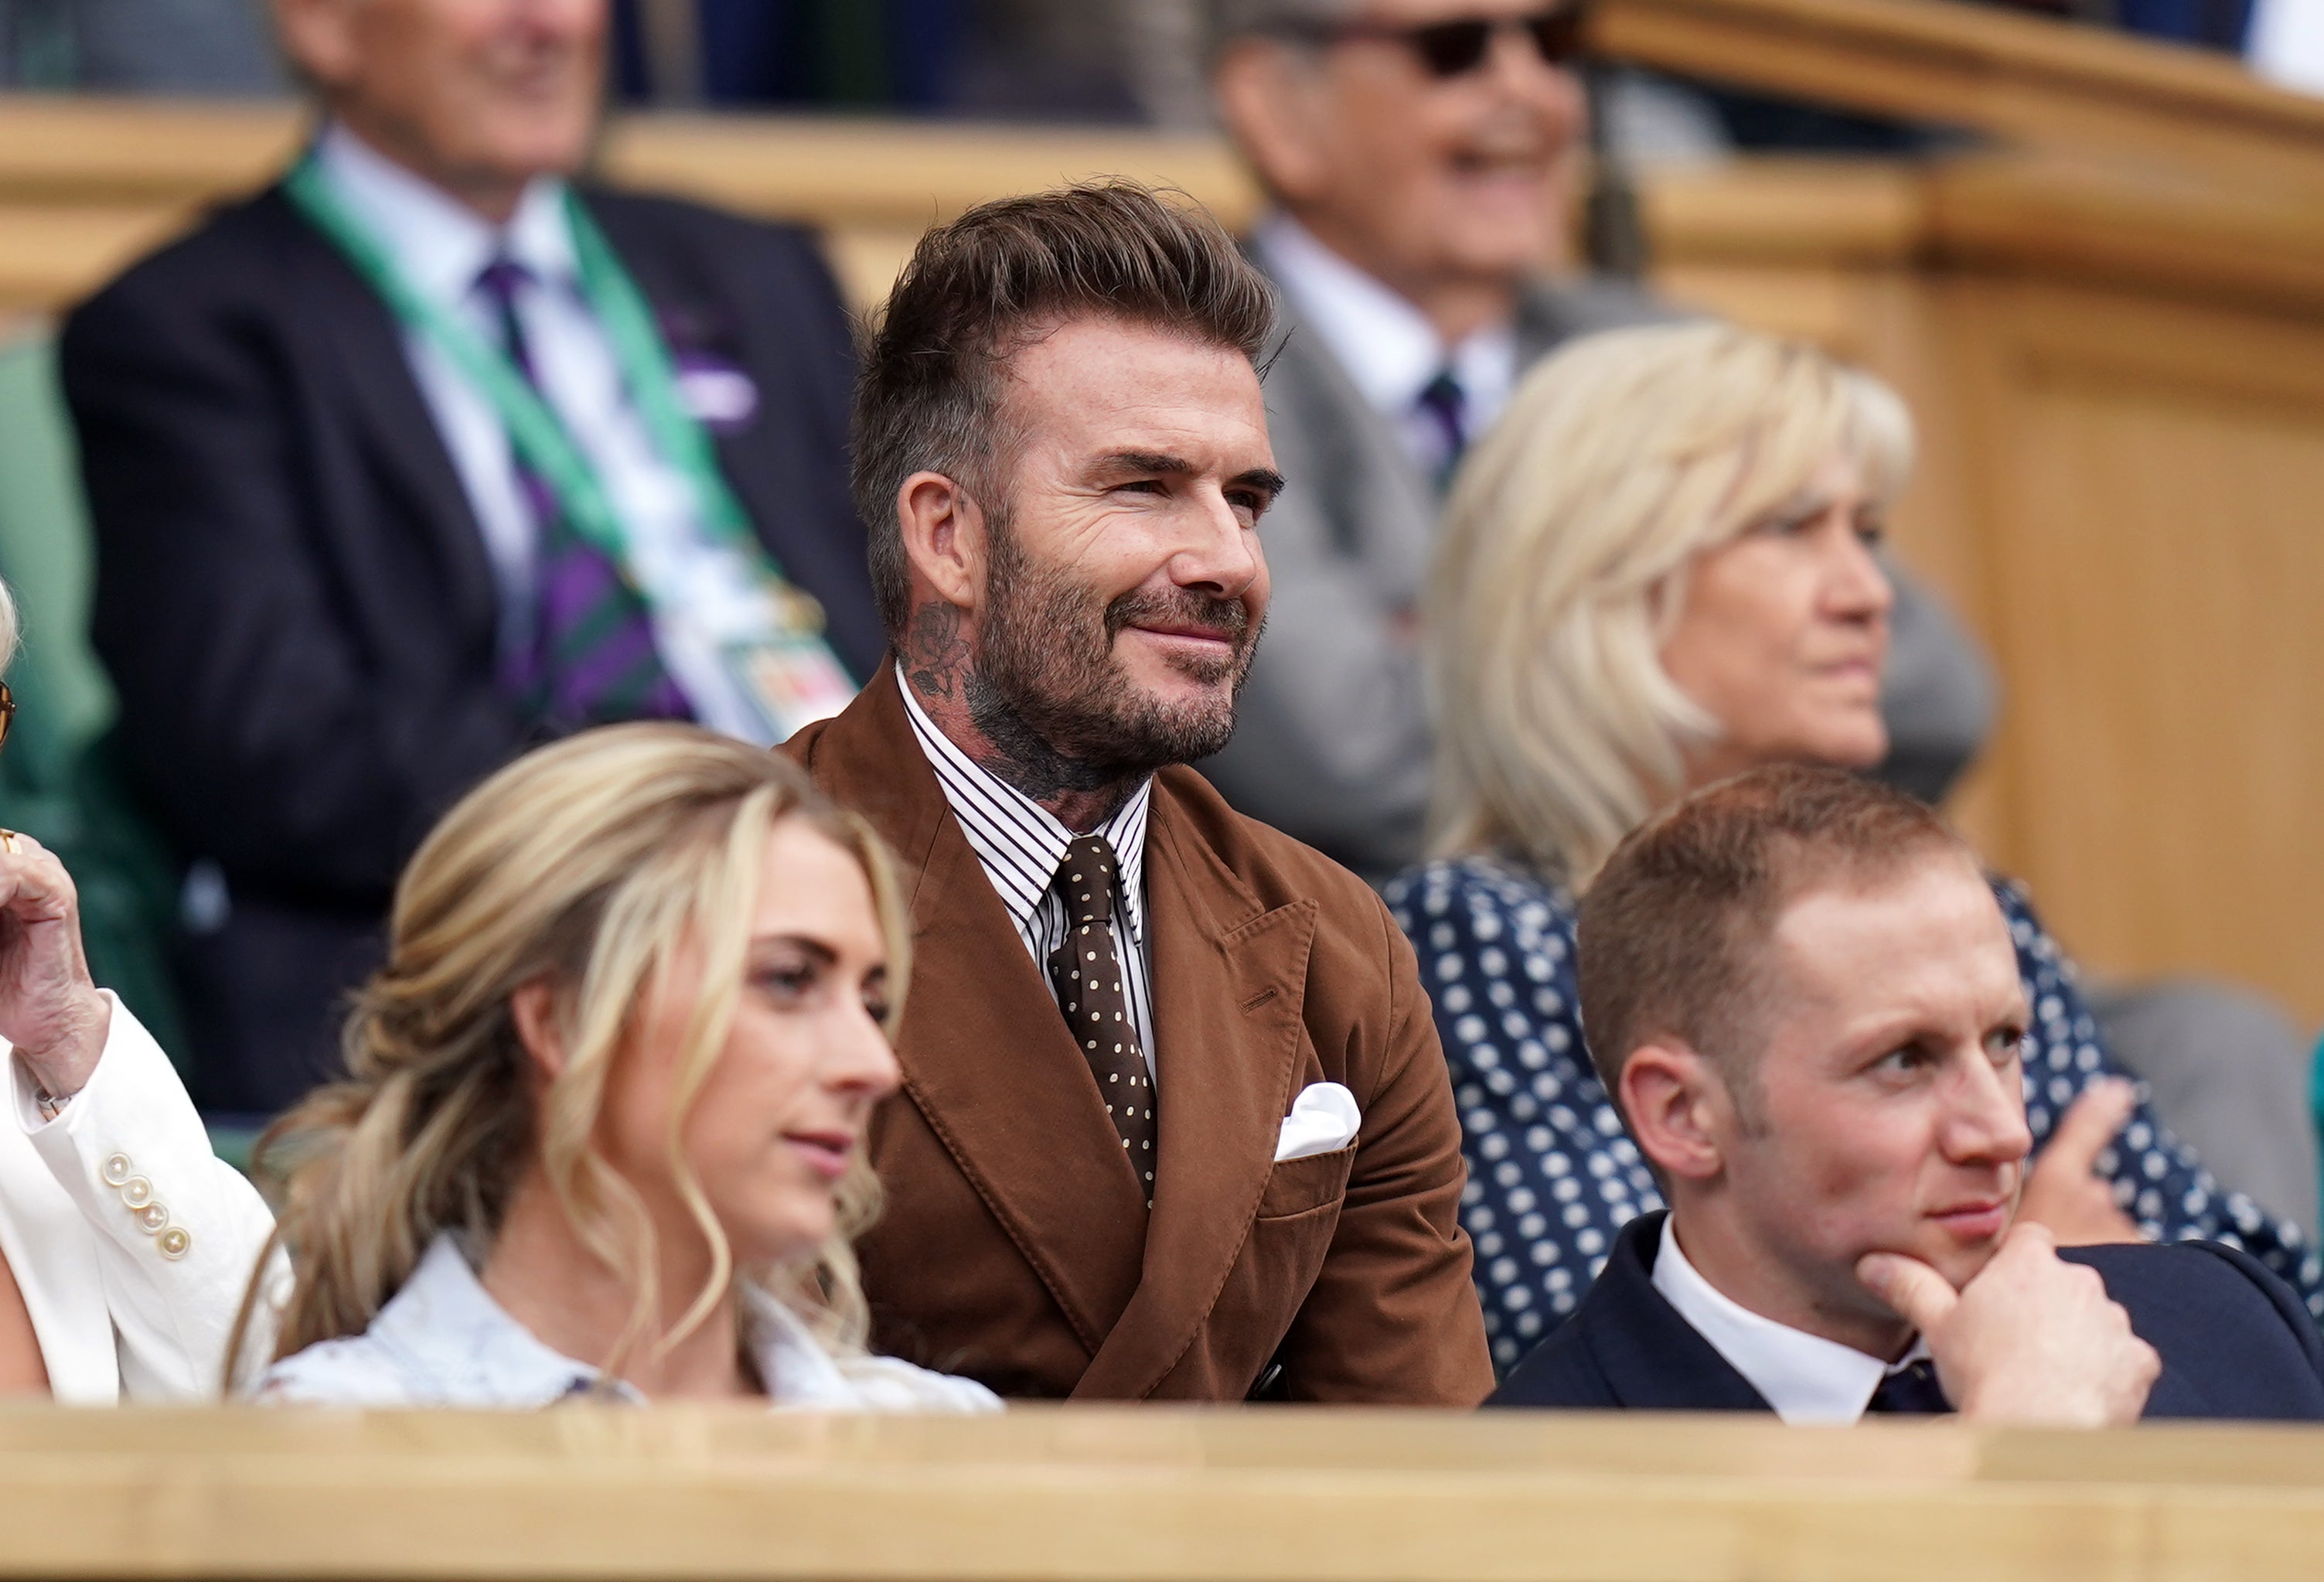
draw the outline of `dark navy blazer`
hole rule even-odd
[[[2158,1351],[2163,1365],[2143,1413],[2145,1418],[2324,1420],[2324,1341],[2292,1291],[2246,1254],[2214,1242],[2061,1249],[2061,1257],[2095,1268],[2138,1334]],[[1625,1226],[1606,1265],[1575,1314],[1518,1365],[1486,1405],[1589,1410],[1770,1411],[1768,1403],[1665,1300],[1650,1280],[1665,1213],[1643,1214]]]
[[[221,925],[178,944],[198,1102],[218,1110],[272,1113],[336,1070],[345,991],[374,966],[396,875],[422,837],[459,795],[540,739],[498,680],[500,597],[481,530],[385,302],[277,189],[231,208],[131,270],[72,315],[60,340],[60,375],[77,422],[97,553],[91,634],[119,696],[119,747],[134,791],[180,859],[215,862],[232,895]],[[845,455],[855,356],[850,319],[812,236],[672,199],[593,191],[586,203],[651,306],[679,365],[738,375],[757,402],[713,426],[719,466],[770,554],[825,610],[832,643],[860,680],[884,654]]]

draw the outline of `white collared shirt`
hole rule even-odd
[[[1714,1288],[1689,1262],[1678,1245],[1674,1215],[1665,1216],[1651,1278],[1655,1287],[1687,1323],[1753,1386],[1786,1424],[1852,1424],[1861,1420],[1883,1379],[1929,1355],[1918,1337],[1904,1357],[1893,1365],[1839,1343],[1785,1326],[1748,1310]]]
[[[640,1405],[646,1399],[633,1388],[549,1346],[503,1309],[485,1290],[454,1235],[438,1235],[410,1277],[360,1335],[318,1343],[274,1364],[258,1386],[258,1398],[270,1403],[537,1409],[584,1396]],[[926,1371],[893,1357],[832,1355],[791,1310],[761,1290],[742,1287],[745,1338],[771,1405],[804,1411],[970,1412],[1001,1410],[999,1399],[975,1381]]]
[[[933,768],[948,804],[1055,998],[1048,967],[1049,956],[1063,944],[1071,923],[1065,902],[1053,889],[1054,878],[1075,835],[1041,806],[972,760],[927,717],[899,665],[897,677],[915,737]],[[1104,837],[1116,854],[1121,880],[1112,924],[1117,942],[1128,939],[1133,948],[1122,951],[1125,994],[1150,1078],[1157,1071],[1151,1007],[1150,967],[1143,915],[1143,868],[1152,782],[1149,776],[1114,815],[1092,832]]]
[[[1371,406],[1388,421],[1424,474],[1434,477],[1445,460],[1442,430],[1419,404],[1422,393],[1440,372],[1449,370],[1462,389],[1465,437],[1473,443],[1506,407],[1518,374],[1515,326],[1505,323],[1481,328],[1448,349],[1419,308],[1333,251],[1287,215],[1277,210],[1260,223],[1252,242],[1262,261]]]
[[[688,476],[659,456],[625,387],[613,347],[583,295],[562,181],[544,177],[528,184],[507,227],[499,228],[334,124],[317,145],[319,166],[333,192],[386,252],[408,284],[495,347],[502,338],[497,315],[476,282],[485,266],[503,253],[529,273],[513,302],[541,392],[591,463],[627,531],[632,571],[650,599],[657,649],[704,725],[747,739],[766,742],[767,729],[720,656],[712,634],[755,616],[759,596],[752,571],[710,533]],[[421,332],[407,326],[402,336],[406,356],[475,516],[496,578],[504,652],[530,643],[534,624],[539,528],[520,486],[510,439],[491,403]]]

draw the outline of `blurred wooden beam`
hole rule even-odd
[[[2324,1432],[2161,1427],[2116,1434],[1995,1433],[1941,1422],[1789,1430],[1768,1418],[1423,1413],[1324,1409],[1035,1408],[996,1419],[825,1418],[677,1406],[645,1411],[576,1406],[534,1414],[9,1411],[0,1421],[0,1577],[401,1579],[797,1579],[800,1582],[1803,1582],[1874,1578],[2061,1582],[2303,1574],[2324,1548]]]
[[[307,117],[299,106],[287,103],[243,104],[79,96],[0,94],[0,199],[41,200],[56,205],[143,203],[191,207],[260,185],[284,168],[299,145]]]
[[[2007,143],[2182,170],[2246,185],[2288,181],[2324,191],[2324,101],[2268,86],[2227,56],[1944,0],[1600,0],[1592,17],[1596,47],[1616,58],[1815,104],[1978,131]]]

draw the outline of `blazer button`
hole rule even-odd
[[[190,1248],[191,1239],[189,1233],[181,1226],[171,1226],[161,1233],[157,1238],[157,1250],[167,1259],[174,1261],[182,1258]]]
[[[155,1200],[136,1210],[134,1217],[141,1228],[149,1234],[160,1232],[169,1222],[169,1212],[161,1202]]]
[[[152,1190],[150,1180],[141,1176],[134,1176],[120,1187],[123,1202],[132,1209],[142,1208],[152,1199]]]
[[[118,1189],[131,1178],[133,1171],[132,1162],[125,1154],[115,1153],[106,1160],[102,1166],[102,1175],[106,1183]]]

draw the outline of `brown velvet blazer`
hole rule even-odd
[[[1466,1237],[1456,1218],[1464,1172],[1448,1074],[1409,948],[1374,893],[1352,874],[1284,835],[1234,813],[1194,771],[1169,768],[1157,778],[1148,835],[1146,913],[1154,989],[1159,1169],[1141,1247],[1138,1189],[1086,1063],[912,735],[893,666],[834,720],[805,729],[786,746],[825,792],[868,819],[899,853],[915,949],[899,1043],[905,1090],[874,1117],[871,1155],[886,1187],[886,1212],[859,1246],[878,1348],[1026,1397],[1240,1401],[1280,1362],[1269,1395],[1298,1400],[1474,1406],[1493,1385]],[[1302,1087],[1326,1079],[1351,1088],[1363,1116],[1354,1145],[1276,1166],[1277,1128]]]

